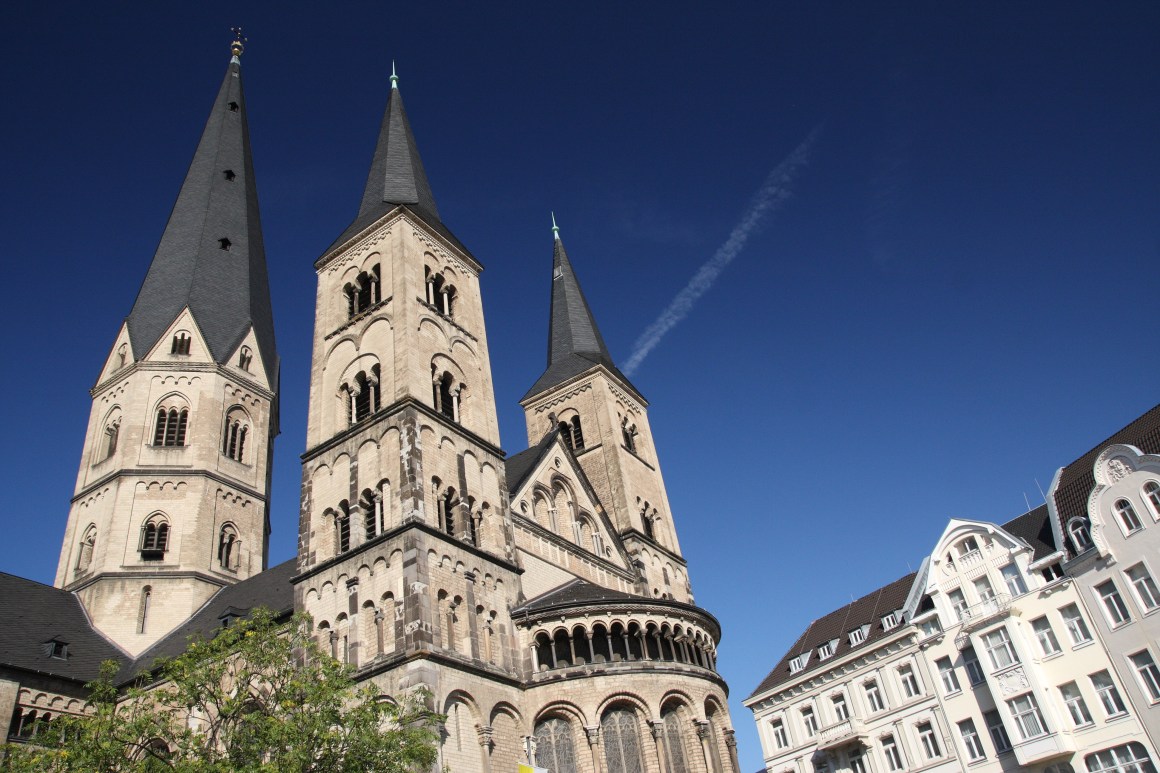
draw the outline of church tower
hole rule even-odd
[[[514,560],[479,279],[482,266],[442,222],[405,110],[394,74],[360,209],[353,222],[315,264],[318,277],[307,439],[304,461],[295,605],[312,615],[323,646],[345,661],[384,675],[384,690],[422,682],[439,692],[440,664],[469,662],[476,671],[510,675],[515,667],[508,611],[519,586]],[[403,669],[386,671],[395,662],[406,662]]]
[[[92,407],[55,584],[78,595],[96,627],[131,654],[138,654],[189,617],[216,591],[266,569],[272,442],[278,431],[278,360],[241,75],[242,41],[232,43],[230,62],[183,184],[139,294],[92,389]]]
[[[692,603],[692,594],[647,416],[647,401],[612,360],[569,259],[553,215],[554,247],[547,369],[519,402],[525,411],[529,444],[536,445],[550,431],[557,430],[572,450],[642,575],[643,594]]]

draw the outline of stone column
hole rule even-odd
[[[604,768],[600,753],[600,726],[586,726],[584,729],[590,749],[593,769],[594,773],[603,773]]]
[[[647,720],[651,735],[654,742],[654,747],[657,759],[658,769],[664,773],[670,773],[670,765],[668,761],[668,752],[664,736],[664,722],[661,720]]]
[[[723,731],[726,745],[729,751],[730,761],[733,773],[740,773],[740,766],[737,749],[737,742],[735,736],[735,731],[732,729],[727,729]]]
[[[693,720],[695,732],[699,741],[703,757],[705,770],[715,773],[721,773],[714,770],[712,762],[713,758],[709,746],[710,739],[709,724],[708,720]]]
[[[491,769],[491,756],[495,745],[494,738],[493,727],[476,725],[476,730],[481,750],[481,755],[483,766],[483,773],[490,773]]]

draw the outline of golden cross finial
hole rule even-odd
[[[244,44],[248,39],[243,36],[243,32],[241,27],[235,27],[230,29],[234,34],[234,40],[231,44],[231,52],[234,58],[239,58],[244,50]]]

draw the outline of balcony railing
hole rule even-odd
[[[974,628],[995,617],[1006,614],[1011,609],[1011,597],[1006,594],[998,594],[993,597],[966,608],[961,615],[964,629]]]
[[[860,719],[849,718],[824,727],[818,732],[818,749],[830,749],[859,740],[864,736],[864,726]]]

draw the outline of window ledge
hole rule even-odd
[[[1073,650],[1077,650],[1085,648],[1091,646],[1095,643],[1094,639],[1088,639],[1090,640],[1073,645],[1071,649]]]
[[[1053,660],[1063,656],[1062,650],[1057,650],[1055,652],[1043,655],[1039,660],[1041,662],[1045,662]]]
[[[966,766],[969,768],[977,767],[985,764],[988,762],[988,758],[984,756],[975,760],[969,761]]]
[[[1105,721],[1106,724],[1111,724],[1121,722],[1130,718],[1131,716],[1130,712],[1125,711],[1114,715],[1108,716]]]
[[[950,698],[957,697],[963,694],[963,690],[961,688],[956,690],[949,692],[944,693],[944,698]]]

